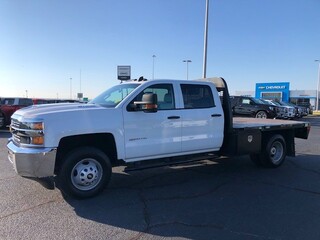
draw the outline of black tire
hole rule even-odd
[[[261,159],[264,165],[264,166],[274,168],[278,167],[282,165],[285,159],[286,155],[286,144],[285,140],[282,135],[277,134],[277,135],[272,136],[269,140],[262,155]]]
[[[264,111],[258,111],[255,116],[255,118],[267,118],[267,113]]]
[[[250,157],[253,163],[254,162],[257,166],[261,167],[276,168],[282,165],[285,159],[286,155],[286,143],[284,138],[279,134],[272,136],[268,141],[261,154],[251,154]]]
[[[70,152],[65,158],[57,177],[60,188],[65,194],[79,199],[89,198],[94,196],[100,193],[107,185],[110,180],[112,171],[110,160],[107,155],[98,149],[93,147],[81,147],[83,148],[78,148]]]

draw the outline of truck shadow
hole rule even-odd
[[[268,169],[258,168],[252,164],[248,157],[239,157],[210,161],[204,161],[178,167],[167,167],[128,174],[121,172],[121,168],[117,168],[108,187],[101,195],[94,198],[79,201],[65,197],[66,202],[73,207],[77,215],[85,219],[101,223],[117,229],[119,236],[127,230],[134,231],[134,240],[148,234],[164,237],[178,237],[191,239],[236,238],[245,238],[254,235],[258,237],[268,237],[272,231],[269,230],[286,221],[285,214],[282,218],[277,215],[270,214],[270,202],[279,195],[279,190],[290,193],[288,197],[293,197],[292,189],[299,188],[295,185],[300,186],[302,179],[297,180],[296,175],[307,169],[300,167],[300,160],[296,163],[294,158],[288,158],[282,167],[275,169]],[[310,162],[309,169],[319,168],[319,172],[313,172],[315,180],[319,178],[320,173],[320,164],[317,160],[319,156],[306,155],[297,157]],[[252,213],[256,211],[263,215],[269,215],[271,226],[268,231],[264,230],[264,220],[258,220],[253,213],[248,215],[248,211]],[[302,191],[316,192],[320,195],[320,188],[315,185]],[[286,201],[277,203],[279,209],[286,206]],[[266,203],[269,208],[260,208]]]

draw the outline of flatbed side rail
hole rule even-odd
[[[298,138],[307,139],[310,131],[310,123],[308,122],[292,121],[287,120],[267,119],[244,118],[238,117],[240,118],[234,118],[233,121],[233,131],[238,131],[242,129],[258,129],[263,132],[269,131],[286,130],[292,130],[294,133],[294,137]]]

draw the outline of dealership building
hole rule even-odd
[[[315,110],[316,96],[316,90],[290,90],[290,82],[274,82],[272,83],[256,83],[255,91],[235,91],[235,95],[247,96],[251,96],[256,98],[273,99],[286,102],[291,102],[295,104],[302,105],[306,105],[310,104]]]

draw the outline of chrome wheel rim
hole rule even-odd
[[[71,172],[71,181],[74,187],[80,190],[86,191],[94,189],[100,182],[102,178],[103,172],[103,170],[101,164],[96,160],[91,158],[87,158],[78,162],[73,168]]]
[[[278,141],[277,141],[273,143],[271,148],[270,151],[270,158],[272,162],[272,163],[276,165],[280,163],[283,156],[284,149],[282,143]]]
[[[258,118],[267,118],[267,114],[264,112],[258,112],[256,116]]]

